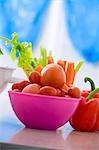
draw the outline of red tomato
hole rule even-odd
[[[40,90],[40,94],[44,95],[55,96],[57,95],[57,91],[54,87],[48,86],[43,86],[45,87],[41,87]]]
[[[22,91],[22,93],[27,93],[38,94],[40,91],[40,87],[42,87],[38,84],[34,83],[35,84],[30,84],[25,87]]]
[[[32,83],[35,83],[40,84],[40,80],[41,76],[39,72],[34,70],[30,73],[29,77],[29,81]]]
[[[63,69],[60,65],[56,64],[47,64],[49,65],[45,66],[41,72],[41,84],[44,86],[51,86],[57,88],[61,89],[60,88],[64,85],[65,82],[66,84],[66,78],[65,73]]]
[[[17,89],[20,91],[22,91],[24,87],[30,84],[30,82],[26,80],[23,80],[23,81],[16,83],[15,82],[12,86],[12,90]]]
[[[71,97],[76,98],[80,98],[81,94],[80,89],[77,87],[73,87],[68,90],[68,95]]]

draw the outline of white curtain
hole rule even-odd
[[[44,28],[43,29],[42,35],[39,43],[36,49],[35,54],[38,55],[39,50],[39,46],[43,46],[47,48],[47,50],[52,50],[54,55],[55,59],[59,59],[61,58],[65,59],[69,61],[74,61],[75,63],[75,64],[81,59],[83,59],[77,52],[73,46],[70,39],[68,34],[68,30],[65,23],[64,18],[63,1],[61,0],[53,0],[51,5],[48,11],[48,12]],[[99,65],[93,65],[86,62],[85,63],[81,69],[78,73],[75,79],[75,84],[83,89],[87,89],[91,87],[87,84],[85,84],[83,80],[85,76],[88,76],[92,78],[95,82],[96,86],[98,86],[99,88]]]

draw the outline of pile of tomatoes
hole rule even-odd
[[[14,83],[12,86],[12,90],[16,91],[17,92],[28,93],[35,94],[39,94],[53,96],[61,96],[72,97],[79,98],[80,96],[80,89],[77,87],[73,87],[73,85],[67,86],[66,81],[66,76],[63,68],[58,64],[52,63],[53,64],[48,64],[43,68],[40,71],[34,70],[31,72],[28,78],[28,80],[25,80],[18,83]]]

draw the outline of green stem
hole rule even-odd
[[[3,53],[0,47],[0,55],[3,55]]]
[[[87,97],[87,99],[86,97],[87,101],[93,98],[98,91],[99,93],[99,88],[97,88],[91,92]]]
[[[12,41],[7,38],[0,36],[0,39],[3,40],[8,43],[12,43],[10,42]]]
[[[84,80],[85,84],[88,80],[91,86],[91,91],[95,90],[95,85],[92,79],[88,77],[85,77]]]
[[[75,69],[76,74],[84,63],[84,61],[82,60],[80,61],[79,62],[76,66]]]

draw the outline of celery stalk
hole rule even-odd
[[[82,60],[80,61],[79,62],[76,66],[75,69],[76,74],[78,72],[84,63],[84,61]]]

